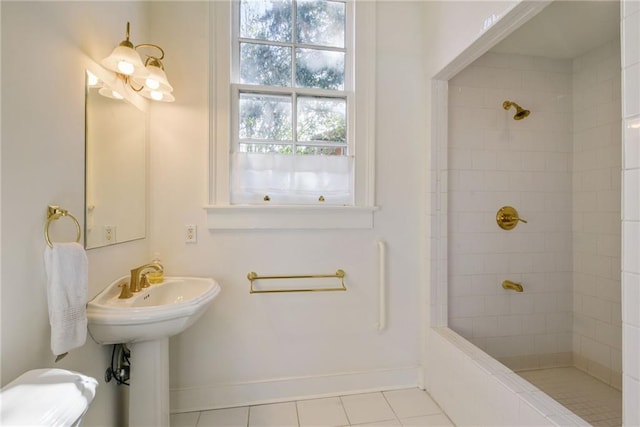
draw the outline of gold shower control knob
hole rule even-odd
[[[510,206],[504,206],[497,211],[496,217],[496,221],[499,227],[505,230],[510,230],[516,227],[517,223],[519,222],[528,223],[525,219],[520,218],[516,209]]]

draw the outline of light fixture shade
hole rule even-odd
[[[168,81],[166,74],[163,69],[159,66],[149,63],[146,67],[150,74],[145,77],[134,77],[133,80],[138,84],[145,87],[151,91],[159,91],[165,93],[169,93],[173,91],[173,88]]]
[[[119,100],[123,100],[124,96],[120,93],[117,91],[105,86],[102,86],[98,91],[99,94],[108,98]]]
[[[154,101],[167,102],[171,102],[175,101],[175,97],[169,92],[163,92],[159,90],[152,90],[145,86],[139,93],[141,95],[145,97]]]
[[[102,65],[108,69],[117,73],[137,77],[146,77],[149,73],[149,72],[144,65],[139,55],[129,42],[125,41],[114,49],[110,56],[102,60]]]
[[[98,88],[102,86],[99,78],[89,70],[86,70],[86,84],[88,88]]]

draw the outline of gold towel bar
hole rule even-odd
[[[45,224],[44,230],[45,240],[49,247],[53,247],[53,245],[49,235],[49,227],[52,221],[59,219],[61,217],[67,216],[71,218],[74,222],[76,227],[77,233],[76,242],[79,242],[81,237],[81,228],[79,223],[77,219],[70,213],[66,210],[59,207],[55,205],[49,205],[47,211],[47,220]]]
[[[250,294],[257,293],[273,293],[296,292],[316,292],[339,291],[347,291],[344,281],[345,273],[342,269],[338,269],[335,274],[327,275],[303,275],[281,276],[259,276],[257,273],[253,272],[248,273],[247,277],[250,282]],[[253,283],[255,280],[284,279],[312,279],[315,278],[337,278],[341,279],[341,287],[327,288],[305,288],[283,289],[257,290],[253,288]]]

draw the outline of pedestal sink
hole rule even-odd
[[[126,276],[113,282],[87,304],[88,331],[96,342],[103,345],[124,343],[129,344],[131,351],[131,359],[129,417],[129,426],[169,426],[169,356],[168,345],[169,337],[181,333],[199,319],[220,292],[220,288],[217,282],[210,278],[188,277],[165,277],[163,283],[152,285],[128,299],[119,299],[120,286],[128,282],[130,277]]]

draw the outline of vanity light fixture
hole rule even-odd
[[[163,66],[164,50],[158,45],[146,43],[135,45],[129,40],[131,23],[127,22],[126,31],[126,39],[119,44],[107,58],[103,59],[102,65],[111,71],[115,72],[118,77],[122,79],[136,92],[147,98],[157,101],[170,102],[175,100],[172,94],[173,88],[169,83]],[[147,58],[143,61],[138,51],[142,52]]]

